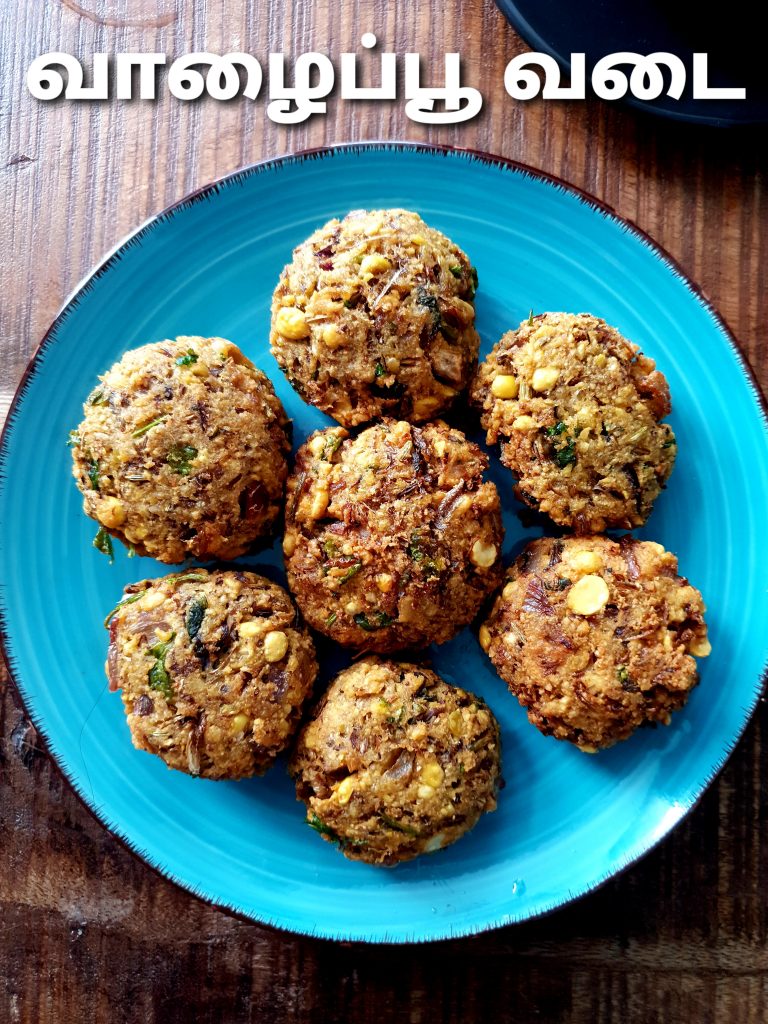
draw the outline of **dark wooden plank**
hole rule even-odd
[[[351,0],[262,4],[216,0],[50,0],[30,4],[0,0],[4,136],[0,191],[7,254],[1,266],[0,416],[29,356],[66,295],[105,251],[146,217],[212,178],[263,157],[329,142],[373,138],[410,138],[490,150],[556,174],[595,194],[654,236],[702,286],[735,331],[765,387],[768,383],[768,293],[764,278],[768,216],[763,149],[754,130],[721,132],[658,121],[632,110],[598,103],[515,103],[502,91],[503,66],[523,46],[488,0],[450,4]],[[768,984],[765,897],[768,869],[762,833],[768,810],[763,784],[766,716],[763,706],[722,776],[690,818],[643,862],[575,906],[539,921],[471,939],[412,949],[369,948],[303,940],[231,918],[163,881],[103,830],[61,780],[25,719],[3,673],[0,729],[0,1021],[36,1024],[66,1021],[212,1022],[226,1020],[356,1021],[557,1020],[565,1023],[764,1021]],[[466,126],[429,129],[407,122],[402,104],[350,104],[331,99],[328,116],[288,130],[268,122],[262,101],[181,103],[37,104],[25,91],[22,72],[37,53],[57,49],[71,52],[163,50],[173,56],[197,49],[336,53],[353,48],[364,30],[374,30],[390,49],[420,51],[427,67],[449,50],[462,52],[467,82],[482,89],[487,102],[480,116]]]

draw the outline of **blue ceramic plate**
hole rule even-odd
[[[15,402],[4,440],[0,497],[2,606],[7,657],[27,708],[72,785],[104,824],[165,875],[216,904],[295,932],[335,938],[402,942],[462,935],[539,915],[594,888],[648,850],[693,806],[733,748],[758,699],[768,652],[764,519],[768,501],[768,436],[759,396],[721,320],[655,245],[588,198],[522,167],[479,155],[401,145],[374,144],[328,150],[259,165],[210,186],[155,219],[119,247],[68,303],[38,351]],[[701,684],[671,727],[649,730],[594,758],[538,733],[492,669],[469,629],[433,654],[435,666],[446,678],[483,694],[502,722],[506,787],[494,812],[451,849],[389,871],[349,862],[307,828],[282,762],[264,778],[240,783],[213,783],[169,772],[159,760],[131,748],[119,697],[107,691],[103,668],[107,638],[101,622],[127,582],[169,571],[150,559],[129,559],[118,544],[114,566],[91,546],[95,525],[83,516],[64,441],[81,416],[81,403],[100,374],[128,348],[180,333],[229,336],[270,376],[295,425],[296,444],[326,419],[295,396],[268,351],[270,292],[293,247],[326,219],[363,206],[402,206],[416,210],[468,252],[479,269],[478,324],[485,350],[532,310],[590,311],[610,321],[654,358],[670,380],[679,453],[677,467],[642,536],[664,542],[706,597],[714,653],[703,665]],[[496,465],[493,472],[506,505],[506,560],[539,530],[521,526],[508,475]],[[278,548],[244,561],[284,579]]]

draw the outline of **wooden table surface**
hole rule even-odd
[[[595,102],[513,102],[501,89],[505,63],[524,47],[489,0],[390,2],[383,0],[280,0],[271,4],[240,0],[0,0],[2,71],[0,181],[2,217],[0,414],[4,414],[27,360],[67,294],[106,250],[148,216],[213,178],[263,157],[343,140],[409,138],[489,150],[553,173],[598,196],[656,238],[700,285],[734,330],[764,386],[768,389],[768,204],[764,139],[755,131],[720,131],[655,120],[632,109]],[[0,679],[0,1023],[123,1021],[164,1024],[230,1021],[454,1021],[495,1020],[584,1022],[763,1022],[768,1015],[768,859],[762,837],[768,815],[763,756],[768,718],[762,705],[721,777],[686,821],[641,863],[578,904],[537,921],[470,939],[414,948],[370,948],[303,939],[244,922],[197,900],[156,875],[107,833],[78,801],[45,753],[4,673]],[[371,29],[396,52],[419,51],[426,63],[448,51],[461,51],[467,82],[482,89],[486,106],[473,123],[433,130],[408,122],[402,104],[330,102],[328,115],[288,129],[270,123],[262,101],[180,103],[167,95],[156,102],[37,103],[23,86],[26,66],[40,53],[233,51],[340,54]]]

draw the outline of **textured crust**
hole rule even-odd
[[[273,297],[271,343],[274,356],[300,395],[346,426],[358,425],[388,414],[420,423],[444,412],[467,386],[475,368],[479,346],[472,303],[478,278],[466,255],[446,237],[428,226],[413,212],[397,210],[354,211],[341,220],[332,220],[294,250],[293,261],[284,269]],[[294,322],[281,328],[281,310],[296,310]]]
[[[235,779],[263,773],[288,743],[297,726],[303,702],[310,693],[317,671],[314,646],[307,630],[298,624],[296,609],[285,590],[261,576],[248,572],[210,571],[197,569],[127,586],[123,600],[109,621],[110,640],[107,670],[111,690],[120,689],[134,746],[159,756],[171,768],[212,779]]]
[[[668,425],[658,422],[671,411],[668,384],[653,362],[602,320],[587,314],[546,313],[535,317],[503,336],[479,369],[472,386],[472,401],[480,407],[489,444],[501,441],[501,460],[517,477],[516,496],[579,534],[598,533],[611,528],[631,529],[644,523],[655,499],[671,474],[676,451],[674,434]],[[498,397],[503,382],[515,397]]]
[[[474,618],[486,596],[497,587],[503,573],[499,556],[503,534],[499,498],[495,486],[481,479],[488,460],[477,446],[440,420],[422,427],[387,419],[351,439],[342,427],[314,433],[297,453],[296,464],[287,486],[285,553],[289,585],[309,625],[342,644],[380,653],[446,641]]]
[[[638,542],[627,536],[618,543],[605,537],[542,538],[530,544],[510,568],[505,585],[480,633],[480,641],[503,679],[528,711],[529,720],[547,735],[571,741],[584,750],[593,751],[627,738],[638,726],[648,723],[669,724],[671,712],[683,706],[698,679],[694,654],[704,657],[710,652],[701,594],[677,573],[677,559],[654,542]],[[603,579],[608,590],[606,605],[592,615],[574,612],[576,585],[587,576]]]
[[[471,829],[484,812],[495,809],[500,769],[499,728],[490,709],[477,697],[447,683],[429,669],[410,664],[368,658],[341,673],[334,680],[309,723],[302,730],[290,766],[299,799],[307,803],[309,823],[328,841],[337,842],[347,858],[389,866],[447,846]]]
[[[221,338],[179,337],[130,350],[103,377],[84,405],[85,418],[73,436],[73,472],[84,498],[84,511],[127,546],[169,564],[191,557],[199,559],[233,558],[243,553],[258,539],[269,537],[281,509],[289,449],[289,423],[269,380],[246,359],[235,345]]]

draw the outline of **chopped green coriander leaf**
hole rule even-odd
[[[342,443],[342,437],[338,435],[332,435],[325,443],[321,456],[321,461],[329,461],[330,459],[340,447]]]
[[[127,552],[127,557],[132,558],[136,557],[136,550],[133,545],[129,545]]]
[[[534,322],[534,318],[533,311],[532,309],[529,311],[528,326],[533,326]]]
[[[576,440],[568,438],[566,424],[560,421],[546,428],[545,429],[545,435],[551,438],[560,437],[564,443],[563,447],[558,448],[553,445],[552,456],[559,468],[564,469],[567,465],[575,464],[577,460],[575,450]]]
[[[337,619],[337,612],[332,612],[326,617],[325,623],[327,627],[332,627],[335,623]]]
[[[617,668],[617,676],[623,690],[628,693],[641,693],[641,688],[632,678],[629,673],[627,666],[623,665]]]
[[[386,371],[384,365],[379,361],[375,364],[374,375],[376,379],[380,378],[385,375]]]
[[[207,597],[203,596],[193,599],[188,608],[185,621],[186,630],[190,639],[195,639],[198,635],[200,631],[205,613],[208,606]]]
[[[347,570],[339,579],[339,585],[345,584],[360,572],[362,568],[362,562],[358,561]]]
[[[449,268],[452,275],[456,278],[460,279],[463,273],[461,265],[454,265]]]
[[[205,574],[198,572],[192,572],[184,574],[175,577],[172,582],[176,584],[186,581],[203,581],[208,578]]]
[[[177,358],[175,362],[179,366],[189,366],[197,362],[199,357],[195,351],[190,348],[187,353]]]
[[[421,538],[417,530],[411,534],[410,542],[407,550],[409,557],[421,567],[425,574],[430,575],[439,575],[440,570],[435,559],[427,555],[421,544]]]
[[[395,831],[414,837],[420,837],[421,833],[410,825],[403,824],[384,814],[380,814],[379,817],[380,821],[387,827]]]
[[[404,719],[406,714],[406,709],[403,704],[396,713],[387,716],[386,720],[388,724],[402,725]]]
[[[66,443],[68,447],[72,448],[78,446],[80,443],[80,436],[78,430],[71,430],[68,435],[68,439]]]
[[[88,403],[92,406],[98,406],[106,403],[106,399],[102,389],[98,389],[89,396]]]
[[[566,424],[561,421],[555,424],[555,425],[547,427],[545,430],[546,436],[551,437],[556,436],[562,434],[566,429]]]
[[[472,281],[472,287],[470,297],[474,297],[476,293],[478,286],[478,274],[477,270],[474,266],[470,268],[470,273]]]
[[[327,825],[314,813],[306,820],[306,824],[321,835],[325,836],[331,841],[338,844],[340,850],[344,850],[347,846],[362,847],[367,845],[364,840],[347,840],[340,836],[334,829]]]
[[[307,820],[306,824],[321,835],[326,835],[335,842],[338,842],[340,838],[334,829],[324,823],[314,812]]]
[[[674,438],[670,438],[662,444],[662,448],[666,449],[675,446],[676,442]]]
[[[442,317],[436,296],[430,294],[424,286],[420,285],[416,287],[416,305],[430,311],[432,318],[432,329],[435,333],[442,328]]]
[[[197,457],[198,451],[196,448],[190,445],[175,444],[169,449],[166,459],[167,463],[175,473],[184,476],[189,476],[191,468],[190,463]]]
[[[329,537],[323,541],[322,547],[325,555],[328,559],[334,558],[338,553],[338,544],[333,538]]]
[[[108,627],[114,617],[122,608],[139,600],[147,591],[139,591],[138,593],[124,596],[106,617],[104,621],[104,626]]]
[[[147,432],[167,419],[167,415],[161,415],[161,416],[139,427],[132,432],[132,437],[137,438],[142,436],[147,433]]]
[[[572,581],[568,578],[558,578],[556,586],[558,591],[561,591],[565,589],[570,586]]]
[[[98,531],[93,541],[93,546],[101,553],[107,555],[111,564],[114,560],[114,551],[112,539],[108,532],[102,526]]]
[[[99,473],[99,460],[90,459],[88,463],[88,468],[87,473],[92,489],[98,492],[100,490]]]
[[[354,616],[355,623],[362,629],[367,632],[373,632],[391,625],[394,619],[381,610],[377,610],[370,613],[359,613]]]
[[[174,693],[171,679],[165,664],[165,658],[175,639],[177,633],[173,632],[168,641],[156,644],[148,650],[149,655],[155,658],[155,662],[148,672],[148,679],[150,688],[157,690],[169,701],[173,698]]]
[[[571,439],[563,448],[555,451],[554,455],[555,461],[560,469],[564,469],[565,467],[576,463],[575,440]]]
[[[421,539],[418,532],[414,531],[411,535],[410,542],[407,549],[409,557],[414,561],[422,561],[424,554],[421,544]]]

